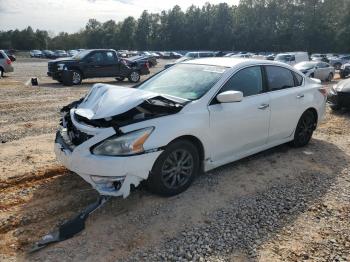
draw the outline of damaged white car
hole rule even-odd
[[[231,58],[208,58],[180,63],[157,74],[134,88],[128,88],[102,84],[96,84],[85,97],[61,109],[63,115],[55,143],[55,151],[58,159],[64,166],[78,174],[89,183],[102,195],[120,196],[128,197],[131,186],[137,187],[142,180],[150,190],[158,194],[170,196],[180,193],[187,189],[200,171],[206,171],[289,141],[295,146],[304,146],[309,142],[317,125],[322,118],[325,110],[326,92],[318,82],[305,77],[288,65],[272,61],[246,60]]]

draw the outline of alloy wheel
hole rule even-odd
[[[190,178],[192,174],[194,167],[194,160],[192,154],[188,151],[184,149],[179,149],[174,151],[170,154],[164,162],[161,173],[161,176],[165,186],[171,189],[176,189],[186,184]]]
[[[81,82],[81,76],[78,72],[74,71],[73,72],[73,84],[77,85],[78,84]]]

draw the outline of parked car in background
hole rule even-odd
[[[14,62],[16,61],[16,57],[11,50],[4,50],[4,51],[11,61]]]
[[[158,64],[157,60],[156,55],[155,57],[152,53],[145,51],[144,52],[140,52],[139,55],[143,59],[146,61],[148,61],[150,67],[153,67]]]
[[[215,56],[216,52],[206,51],[198,51],[196,52],[188,52],[183,56],[174,62],[173,63],[169,63],[165,65],[165,68],[168,68],[178,63],[179,63],[190,60],[198,58],[216,57]]]
[[[336,111],[341,109],[344,107],[350,108],[350,79],[346,79],[348,80],[343,80],[339,82],[335,86],[331,87],[328,96],[328,103],[329,103],[332,110]]]
[[[14,70],[11,59],[8,57],[4,50],[0,50],[0,77],[3,77],[4,73],[6,73],[13,72]]]
[[[230,56],[230,57],[235,58],[251,58],[252,56],[252,55],[248,53],[243,53],[245,54],[235,54]]]
[[[305,62],[302,62],[295,65],[294,67],[308,77],[320,79],[322,81],[327,81],[331,82],[334,77],[335,73],[335,68],[333,67],[329,64],[325,62],[313,61],[309,61]]]
[[[327,54],[312,54],[310,58],[311,58],[312,61],[320,61],[324,62],[329,63],[329,58],[328,60]]]
[[[127,197],[132,186],[137,187],[143,180],[151,191],[166,196],[173,196],[186,190],[201,170],[207,171],[278,145],[289,142],[294,146],[301,147],[308,144],[318,124],[322,119],[325,111],[326,92],[319,82],[306,77],[290,66],[270,61],[223,58],[204,58],[180,63],[150,78],[135,88],[129,88],[100,84],[96,84],[84,98],[62,109],[63,116],[55,141],[55,151],[58,161],[69,169],[78,174],[102,195],[120,196]]]
[[[74,56],[80,52],[81,51],[75,50],[69,50],[67,53],[67,55],[71,57]]]
[[[35,58],[41,58],[43,54],[42,53],[40,50],[31,50],[30,53],[30,57]]]
[[[300,63],[300,62],[309,61],[309,57],[307,52],[291,52],[287,53],[281,53],[277,55],[276,56],[274,60],[280,62],[288,64],[293,66],[294,65]]]
[[[62,75],[64,70],[71,70],[73,73],[73,84],[77,85],[81,83],[83,79],[101,77],[114,77],[120,80],[120,78],[128,78],[130,82],[135,83],[139,81],[141,75],[150,74],[147,65],[138,63],[137,62],[119,58],[115,50],[107,49],[94,49],[92,50],[87,50],[80,52],[75,56],[66,58],[53,60],[48,62],[48,76],[50,76],[54,79],[61,82],[62,80]]]
[[[61,58],[66,57],[68,56],[67,52],[64,50],[55,50],[54,52],[54,56],[57,58]]]
[[[350,55],[344,55],[340,56],[331,58],[329,58],[330,62],[329,63],[333,66],[334,66],[336,70],[340,70],[341,66],[344,64],[350,63]]]
[[[56,57],[53,51],[49,50],[44,50],[42,51],[43,57],[51,59],[55,59]]]
[[[339,74],[340,74],[340,77],[344,79],[345,78],[349,75],[350,75],[350,63],[346,63],[341,66]]]

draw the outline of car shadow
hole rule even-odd
[[[248,255],[253,262],[260,247],[276,235],[283,228],[292,223],[313,204],[321,200],[349,162],[350,158],[344,151],[335,145],[323,140],[313,139],[307,147],[298,149],[283,145],[274,148],[224,166],[199,176],[194,183],[185,193],[169,198],[159,197],[148,192],[143,188],[137,189],[126,199],[114,198],[88,218],[86,230],[73,238],[50,246],[36,253],[29,255],[24,252],[33,242],[63,221],[72,216],[98,196],[79,176],[67,171],[66,175],[54,177],[42,184],[37,185],[30,199],[11,215],[19,220],[16,226],[9,227],[8,233],[20,231],[13,239],[18,257],[26,260],[44,261],[49,258],[53,261],[78,261],[88,259],[92,261],[121,259],[144,249],[150,252],[155,251],[155,245],[159,244],[161,249],[166,251],[174,238],[178,239],[177,246],[171,246],[176,251],[184,240],[183,231],[195,230],[201,232],[225,219],[225,210],[229,210],[228,215],[235,215],[229,219],[240,222],[230,224],[230,237],[241,241],[232,243],[230,253],[241,252]],[[214,235],[211,248],[219,257],[228,255],[220,247]],[[262,204],[265,210],[263,213],[256,213]],[[289,206],[281,206],[275,203],[287,203]]]

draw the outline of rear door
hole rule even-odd
[[[219,93],[232,90],[243,92],[244,97],[241,102],[229,103],[219,103],[215,98],[208,107],[210,114],[210,131],[212,134],[212,143],[216,145],[213,148],[211,157],[213,161],[220,161],[242,155],[254,149],[261,147],[267,142],[268,134],[268,128],[270,115],[269,100],[269,96],[264,90],[262,68],[259,66],[251,66],[243,69],[233,75],[220,90]]]
[[[105,53],[104,54],[103,70],[103,76],[106,77],[114,77],[118,75],[119,67],[118,59],[115,53],[116,52],[110,51],[103,52]]]
[[[301,114],[301,109],[298,101],[304,98],[303,90],[299,87],[301,83],[297,81],[296,77],[294,72],[286,68],[278,66],[264,66],[266,74],[268,88],[268,92],[270,96],[270,108],[271,112],[268,143],[285,139],[291,136],[293,133]]]

